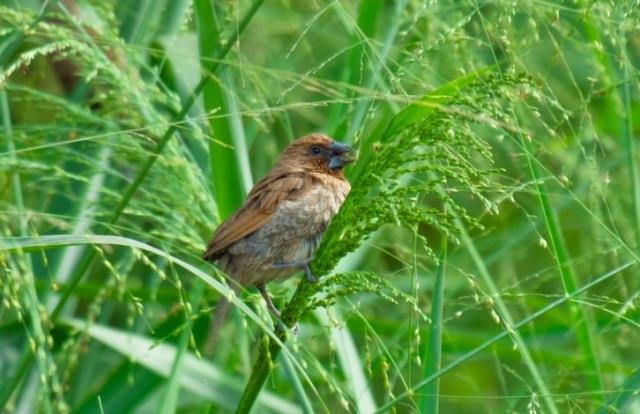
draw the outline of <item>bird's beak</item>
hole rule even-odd
[[[333,142],[329,147],[331,152],[328,165],[330,169],[335,169],[343,167],[344,165],[352,162],[356,160],[355,153],[353,148],[345,144],[337,142]]]

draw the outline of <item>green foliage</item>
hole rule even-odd
[[[495,123],[504,122],[498,97],[503,93],[516,94],[520,79],[508,76],[491,77],[481,77],[448,97],[439,96],[439,102],[426,113],[416,107],[410,107],[398,116],[399,122],[394,119],[388,135],[384,135],[381,141],[373,143],[373,152],[363,172],[353,184],[353,189],[343,206],[339,215],[332,222],[314,263],[321,264],[313,270],[323,275],[330,270],[345,253],[355,250],[363,239],[386,224],[404,225],[411,228],[424,223],[453,238],[459,233],[452,218],[463,217],[470,224],[479,225],[451,195],[461,189],[481,201],[485,209],[490,211],[497,208],[485,194],[490,191],[498,192],[502,185],[492,177],[496,171],[490,168],[492,161],[490,145],[472,131],[473,122],[478,119],[492,119]],[[433,252],[426,239],[423,248],[433,258]],[[421,112],[421,118],[413,118],[407,114]],[[427,197],[431,198],[430,203],[424,203]],[[394,129],[401,131],[393,136]]]
[[[311,300],[305,311],[313,310],[317,307],[322,307],[327,308],[334,304],[337,298],[363,292],[375,294],[388,301],[397,304],[400,300],[415,304],[415,299],[411,296],[405,294],[392,286],[389,281],[374,273],[370,272],[348,272],[335,275],[324,279],[318,284],[317,289],[322,295]]]
[[[634,412],[638,404],[639,279],[640,193],[637,146],[640,106],[638,35],[640,11],[637,0],[556,2],[371,0],[296,2],[287,1],[91,0],[0,0],[0,412],[248,412],[252,407],[261,412],[549,412]],[[215,267],[199,257],[215,226],[236,207],[249,187],[267,172],[280,150],[298,135],[323,131],[358,148],[358,161],[346,171],[353,190],[328,229],[311,266],[318,283],[289,281],[268,286],[287,326],[300,326],[298,337],[277,327],[252,288],[234,296]],[[201,355],[213,308],[223,294],[236,305],[212,355]]]

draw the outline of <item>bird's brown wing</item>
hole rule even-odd
[[[312,178],[302,172],[287,172],[274,170],[255,185],[249,194],[243,206],[234,213],[217,228],[203,256],[204,259],[214,261],[224,254],[231,245],[239,240],[252,234],[265,224],[272,216],[281,202],[285,200],[292,200],[298,198],[310,188]]]

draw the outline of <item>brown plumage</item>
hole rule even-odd
[[[327,225],[339,209],[350,189],[342,170],[344,165],[353,161],[351,148],[336,142],[323,134],[312,134],[296,140],[283,151],[271,171],[253,187],[243,205],[217,228],[203,256],[207,260],[217,262],[218,267],[241,286],[256,286],[264,297],[270,310],[279,316],[266,291],[265,284],[271,281],[288,277],[303,269],[307,278],[312,279],[308,265]],[[214,325],[226,316],[228,305],[220,303],[214,319]]]

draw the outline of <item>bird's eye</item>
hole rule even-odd
[[[321,154],[322,151],[320,147],[314,146],[312,146],[310,151],[312,155],[317,155]]]

